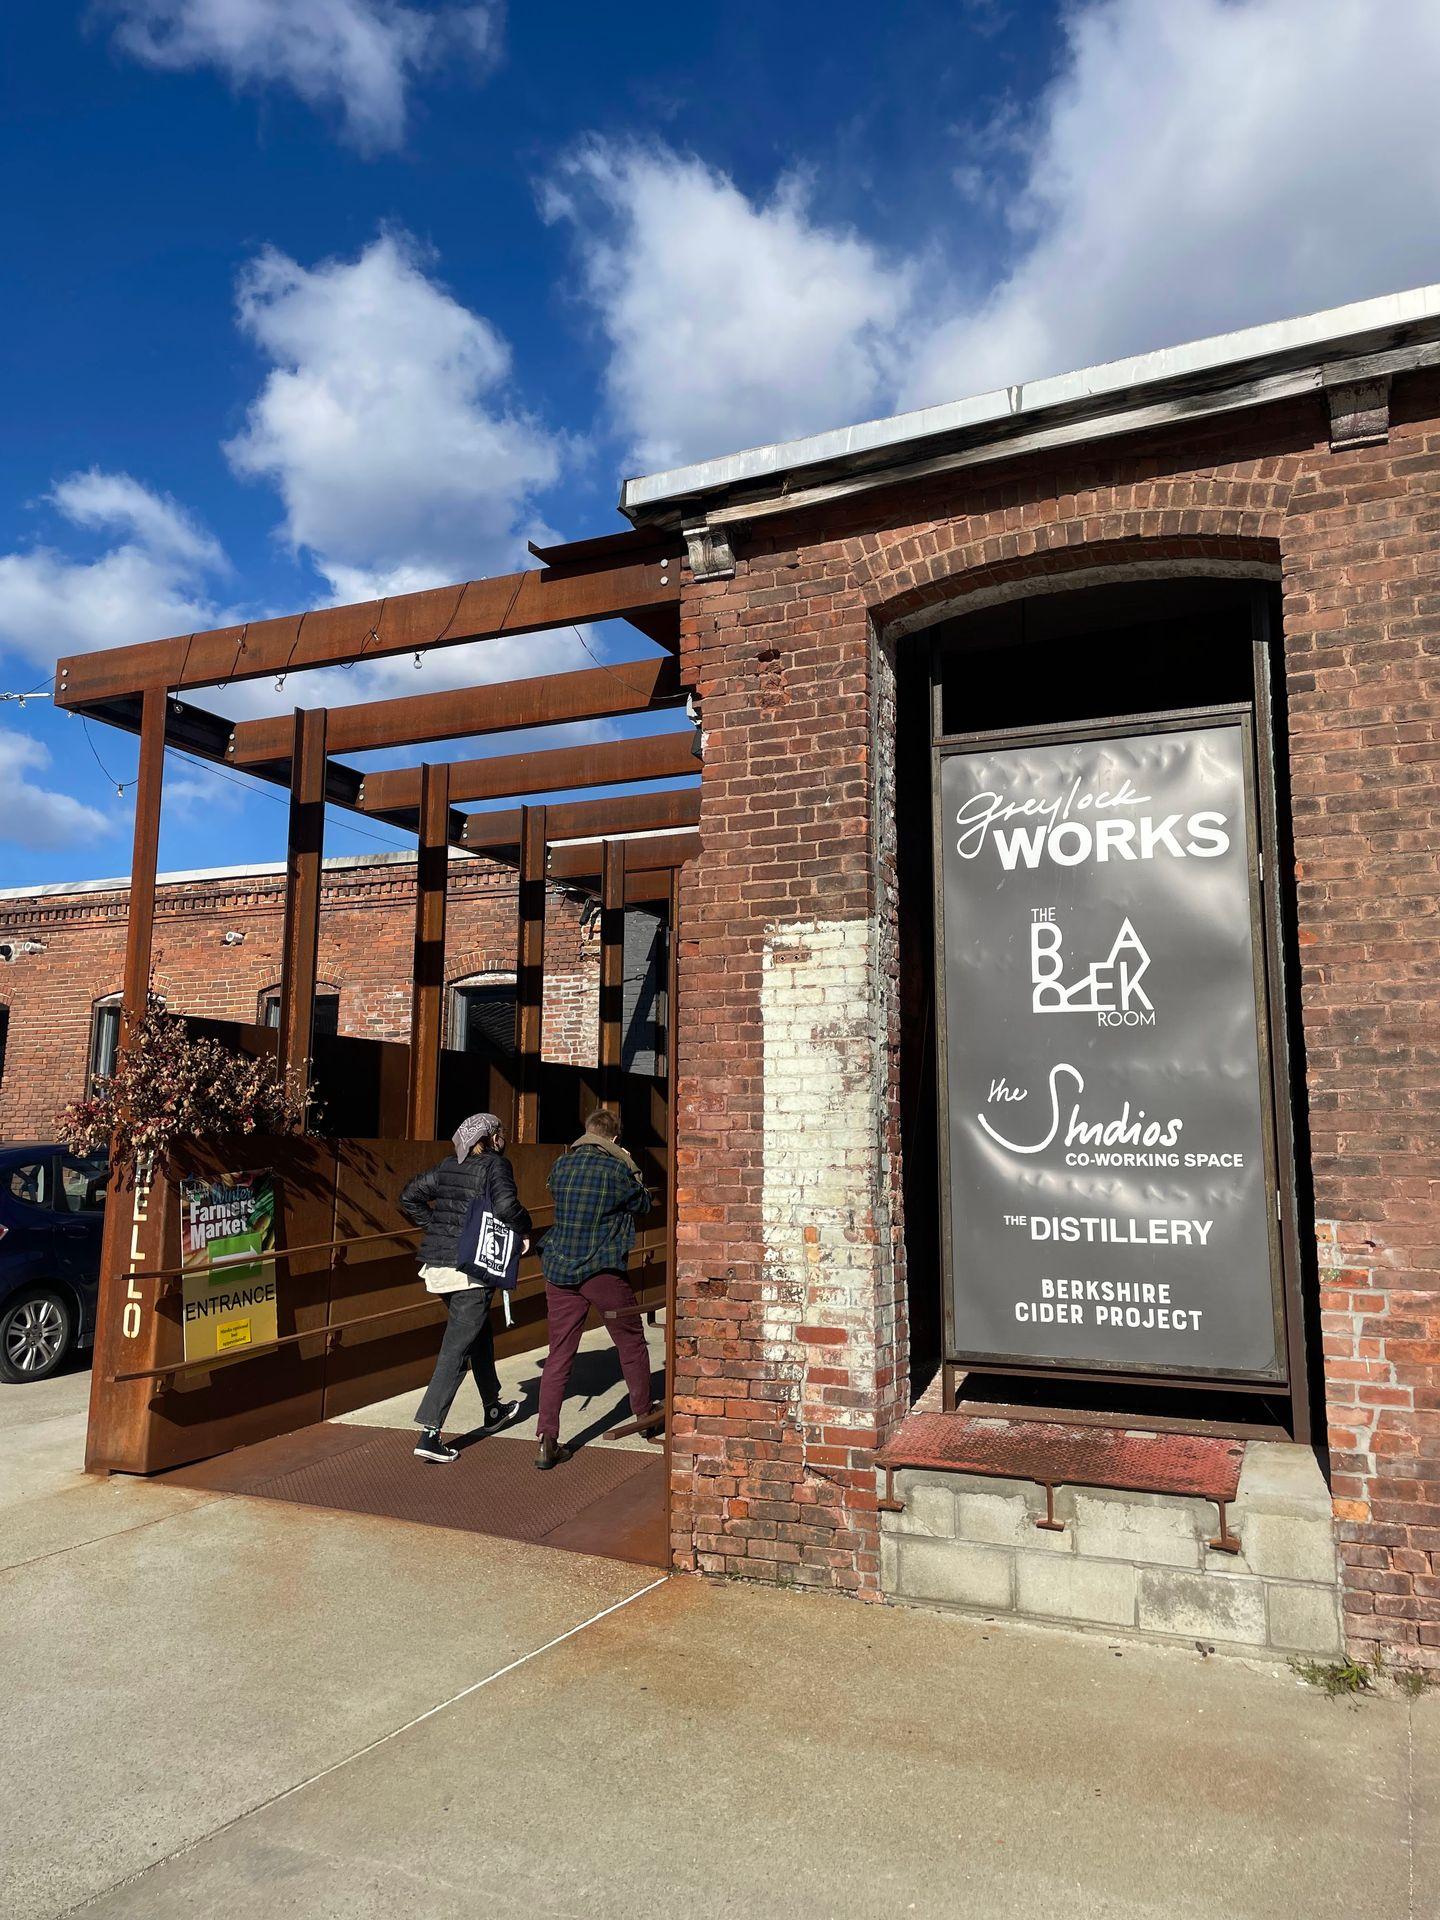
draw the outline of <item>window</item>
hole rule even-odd
[[[452,1049],[465,1052],[490,1051],[513,1057],[515,1051],[516,985],[512,974],[482,977],[458,983],[451,988],[449,1045]]]
[[[104,1208],[109,1182],[109,1165],[103,1154],[81,1158],[65,1154],[60,1159],[56,1203],[59,1211],[74,1214],[97,1214]]]
[[[114,994],[97,1001],[93,1010],[89,1070],[90,1085],[113,1075],[119,1046],[121,1014],[121,995]]]
[[[6,1060],[6,1052],[8,1039],[9,1007],[0,1002],[0,1086],[3,1086]]]
[[[313,1031],[315,1038],[338,1035],[339,993],[337,988],[317,985],[315,1000]],[[278,1028],[280,1019],[280,990],[277,986],[266,989],[260,997],[259,1018],[262,1025]]]
[[[46,1157],[11,1167],[3,1175],[5,1192],[13,1199],[37,1208],[47,1208],[53,1203],[54,1165],[52,1158]]]

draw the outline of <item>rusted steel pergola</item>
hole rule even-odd
[[[325,806],[335,805],[416,833],[418,848],[407,1132],[412,1141],[435,1138],[444,1008],[444,947],[449,849],[456,847],[518,868],[515,1140],[535,1141],[542,1027],[546,881],[589,889],[601,900],[600,1072],[620,1071],[623,914],[627,905],[665,902],[674,928],[677,870],[698,850],[699,764],[689,731],[362,773],[341,756],[674,709],[686,703],[677,665],[681,568],[675,539],[648,531],[532,549],[541,565],[523,572],[63,658],[57,666],[56,704],[139,735],[140,753],[123,995],[122,1046],[143,1008],[151,974],[157,857],[166,747],[279,784],[290,792],[279,1045],[281,1067],[308,1078],[315,1002]],[[188,691],[258,679],[377,660],[609,619],[623,619],[663,650],[659,657],[334,708],[304,708],[233,722],[192,702]],[[527,797],[689,777],[671,790],[533,803]],[[468,813],[464,803],[499,799],[518,804]]]

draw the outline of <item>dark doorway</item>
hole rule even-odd
[[[1254,716],[1265,838],[1276,875],[1290,875],[1278,590],[1247,580],[1174,579],[1111,584],[1023,598],[956,618],[898,642],[896,812],[898,831],[901,1122],[913,1389],[922,1390],[945,1360],[933,931],[935,894],[931,746],[936,738],[1242,707]],[[963,1392],[984,1403],[1055,1407],[1075,1413],[1305,1431],[1313,1360],[1306,1340],[1298,1250],[1309,1216],[1303,1181],[1295,1178],[1289,1131],[1301,1060],[1296,995],[1286,993],[1286,976],[1295,969],[1292,888],[1272,887],[1267,928],[1269,1016],[1276,1047],[1275,1096],[1285,1109],[1284,1150],[1292,1393],[1234,1394],[1175,1386],[1152,1391],[1121,1380],[967,1374]]]
[[[515,1051],[516,987],[513,979],[491,979],[458,984],[452,987],[449,1046],[455,1051],[471,1053],[490,1052],[513,1058]]]
[[[314,999],[313,1034],[315,1038],[337,1037],[339,1030],[339,988],[317,985]],[[281,996],[279,987],[264,991],[260,1001],[260,1024],[277,1029],[280,1021]]]

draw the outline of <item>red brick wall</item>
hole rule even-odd
[[[591,933],[585,936],[584,956],[592,963],[588,966],[578,965],[572,971],[547,978],[543,1011],[543,1053],[548,1059],[595,1065],[598,1055],[599,986],[598,921]],[[547,924],[547,946],[552,934]]]
[[[1430,787],[1440,698],[1440,383],[1430,374],[1396,381],[1390,443],[1361,453],[1332,453],[1323,397],[873,495],[849,505],[736,528],[737,576],[685,588],[681,666],[701,700],[706,746],[701,855],[684,877],[679,1012],[679,1269],[673,1507],[679,1564],[873,1593],[878,1585],[871,1446],[904,1408],[905,1347],[893,1040],[895,993],[888,659],[871,634],[891,634],[1019,586],[1155,570],[1283,575],[1314,1182],[1324,1252],[1327,1372],[1352,1632],[1440,1665],[1440,1161],[1437,1157],[1437,811]]]
[[[681,905],[678,1204],[680,1309],[677,1313],[673,1509],[681,1565],[873,1593],[879,1569],[872,1449],[905,1408],[894,1354],[901,1340],[886,1136],[890,974],[877,939],[873,740],[889,726],[871,652],[865,604],[842,542],[750,553],[734,580],[695,586],[685,595],[681,666],[700,697],[706,738],[702,857],[686,872]]]
[[[93,1002],[120,990],[127,894],[120,891],[0,898],[0,938],[40,942],[45,950],[0,965],[0,1002],[10,1007],[9,1039],[0,1091],[0,1139],[51,1134],[57,1109],[85,1090]],[[175,1011],[253,1022],[264,990],[278,984],[284,907],[283,874],[195,880],[160,887],[152,982]],[[338,987],[340,1031],[364,1037],[405,1040],[409,1033],[414,900],[413,861],[327,868],[322,900],[318,971],[321,982]],[[583,1065],[595,1063],[598,1016],[585,1023],[585,1009],[598,1007],[598,941],[580,930],[580,905],[556,891],[548,900],[546,990],[545,1057]],[[493,972],[514,974],[517,892],[513,872],[479,861],[451,865],[447,927],[447,981]],[[224,945],[226,932],[244,933],[242,944]]]
[[[1326,458],[1296,481],[1286,528],[1285,615],[1311,1137],[1320,1251],[1327,1402],[1349,1633],[1355,1644],[1380,1643],[1440,1669],[1440,883],[1437,879],[1440,679],[1440,389],[1418,379],[1397,391],[1389,444]]]

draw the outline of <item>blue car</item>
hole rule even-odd
[[[80,1158],[54,1144],[14,1143],[0,1146],[0,1380],[16,1384],[53,1375],[73,1351],[93,1344],[104,1210],[110,1172],[104,1157]]]

